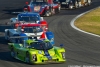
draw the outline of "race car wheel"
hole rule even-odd
[[[45,16],[50,16],[50,11],[48,9],[45,13]]]
[[[11,56],[15,58],[16,57],[16,53],[12,47],[11,49]]]
[[[26,54],[25,61],[26,63],[30,63],[30,59],[28,51]]]

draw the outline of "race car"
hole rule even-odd
[[[36,40],[28,39],[24,39],[23,43],[7,43],[9,44],[9,48],[11,52],[11,56],[14,58],[27,63],[30,64],[39,64],[54,63],[62,63],[66,61],[65,54],[65,48],[64,50],[63,46],[59,47],[55,46],[52,45],[49,40],[45,39],[46,40]],[[21,38],[22,37],[18,37],[16,38]],[[15,38],[17,37],[13,37]]]
[[[79,5],[83,6],[87,6],[91,5],[92,1],[93,0],[79,0]]]
[[[87,6],[91,4],[93,2],[90,0],[59,0],[60,4],[61,4],[61,8],[63,8],[74,9],[77,8]]]
[[[20,24],[33,24],[37,23],[42,25],[43,26],[49,27],[48,26],[47,21],[42,19],[44,18],[43,17],[39,17],[41,16],[37,13],[28,12],[25,12],[18,14],[17,18],[11,18],[9,23],[9,25],[10,23],[13,28],[17,28]]]
[[[32,0],[30,3],[30,5],[27,1],[26,4],[24,7],[24,11],[27,12],[25,11],[38,13],[42,16],[50,16],[56,13],[59,13],[60,12],[60,8],[61,8],[59,3],[57,2],[53,2],[53,0]]]
[[[13,42],[17,42],[18,38],[16,41],[16,39],[12,39],[9,37],[13,37],[18,36],[16,37],[25,35],[28,36],[36,36],[34,35],[39,36],[34,39],[46,39],[50,40],[51,44],[54,45],[54,36],[53,32],[44,30],[47,29],[43,27],[42,28],[40,24],[23,24],[19,26],[18,25],[17,29],[5,29],[5,37],[6,41],[10,42],[8,41],[15,43]],[[35,38],[33,37],[32,37],[33,39]]]

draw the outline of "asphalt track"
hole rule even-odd
[[[60,13],[55,15],[51,17],[46,17],[44,18],[48,21],[49,25],[49,29],[54,32],[55,36],[55,40],[57,47],[58,45],[63,43],[64,45],[65,50],[66,48],[66,57],[67,61],[65,63],[61,64],[56,64],[40,65],[30,65],[22,62],[18,60],[14,59],[10,56],[10,53],[8,47],[7,42],[5,42],[4,37],[4,30],[7,28],[11,28],[7,25],[4,24],[7,22],[8,22],[9,18],[14,17],[17,15],[11,14],[11,12],[16,11],[21,11],[21,9],[23,6],[25,2],[26,1],[30,1],[28,0],[0,0],[0,67],[34,67],[32,66],[39,67],[68,67],[70,65],[100,65],[100,38],[98,37],[92,36],[78,31],[74,29],[70,26],[70,21],[76,16],[81,13],[96,7],[99,6],[100,6],[100,0],[93,0],[93,1],[92,5],[87,7],[81,8],[74,10],[61,10],[61,12]]]

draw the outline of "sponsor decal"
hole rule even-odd
[[[38,12],[40,10],[40,6],[35,6],[34,9],[35,12]]]
[[[52,58],[47,50],[44,51],[46,58],[47,56],[48,60],[51,60]]]

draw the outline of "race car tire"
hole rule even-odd
[[[14,50],[12,46],[11,51],[11,56],[14,58],[17,56],[15,51]]]
[[[45,16],[48,16],[46,17],[50,16],[50,11],[48,9],[45,13]]]

